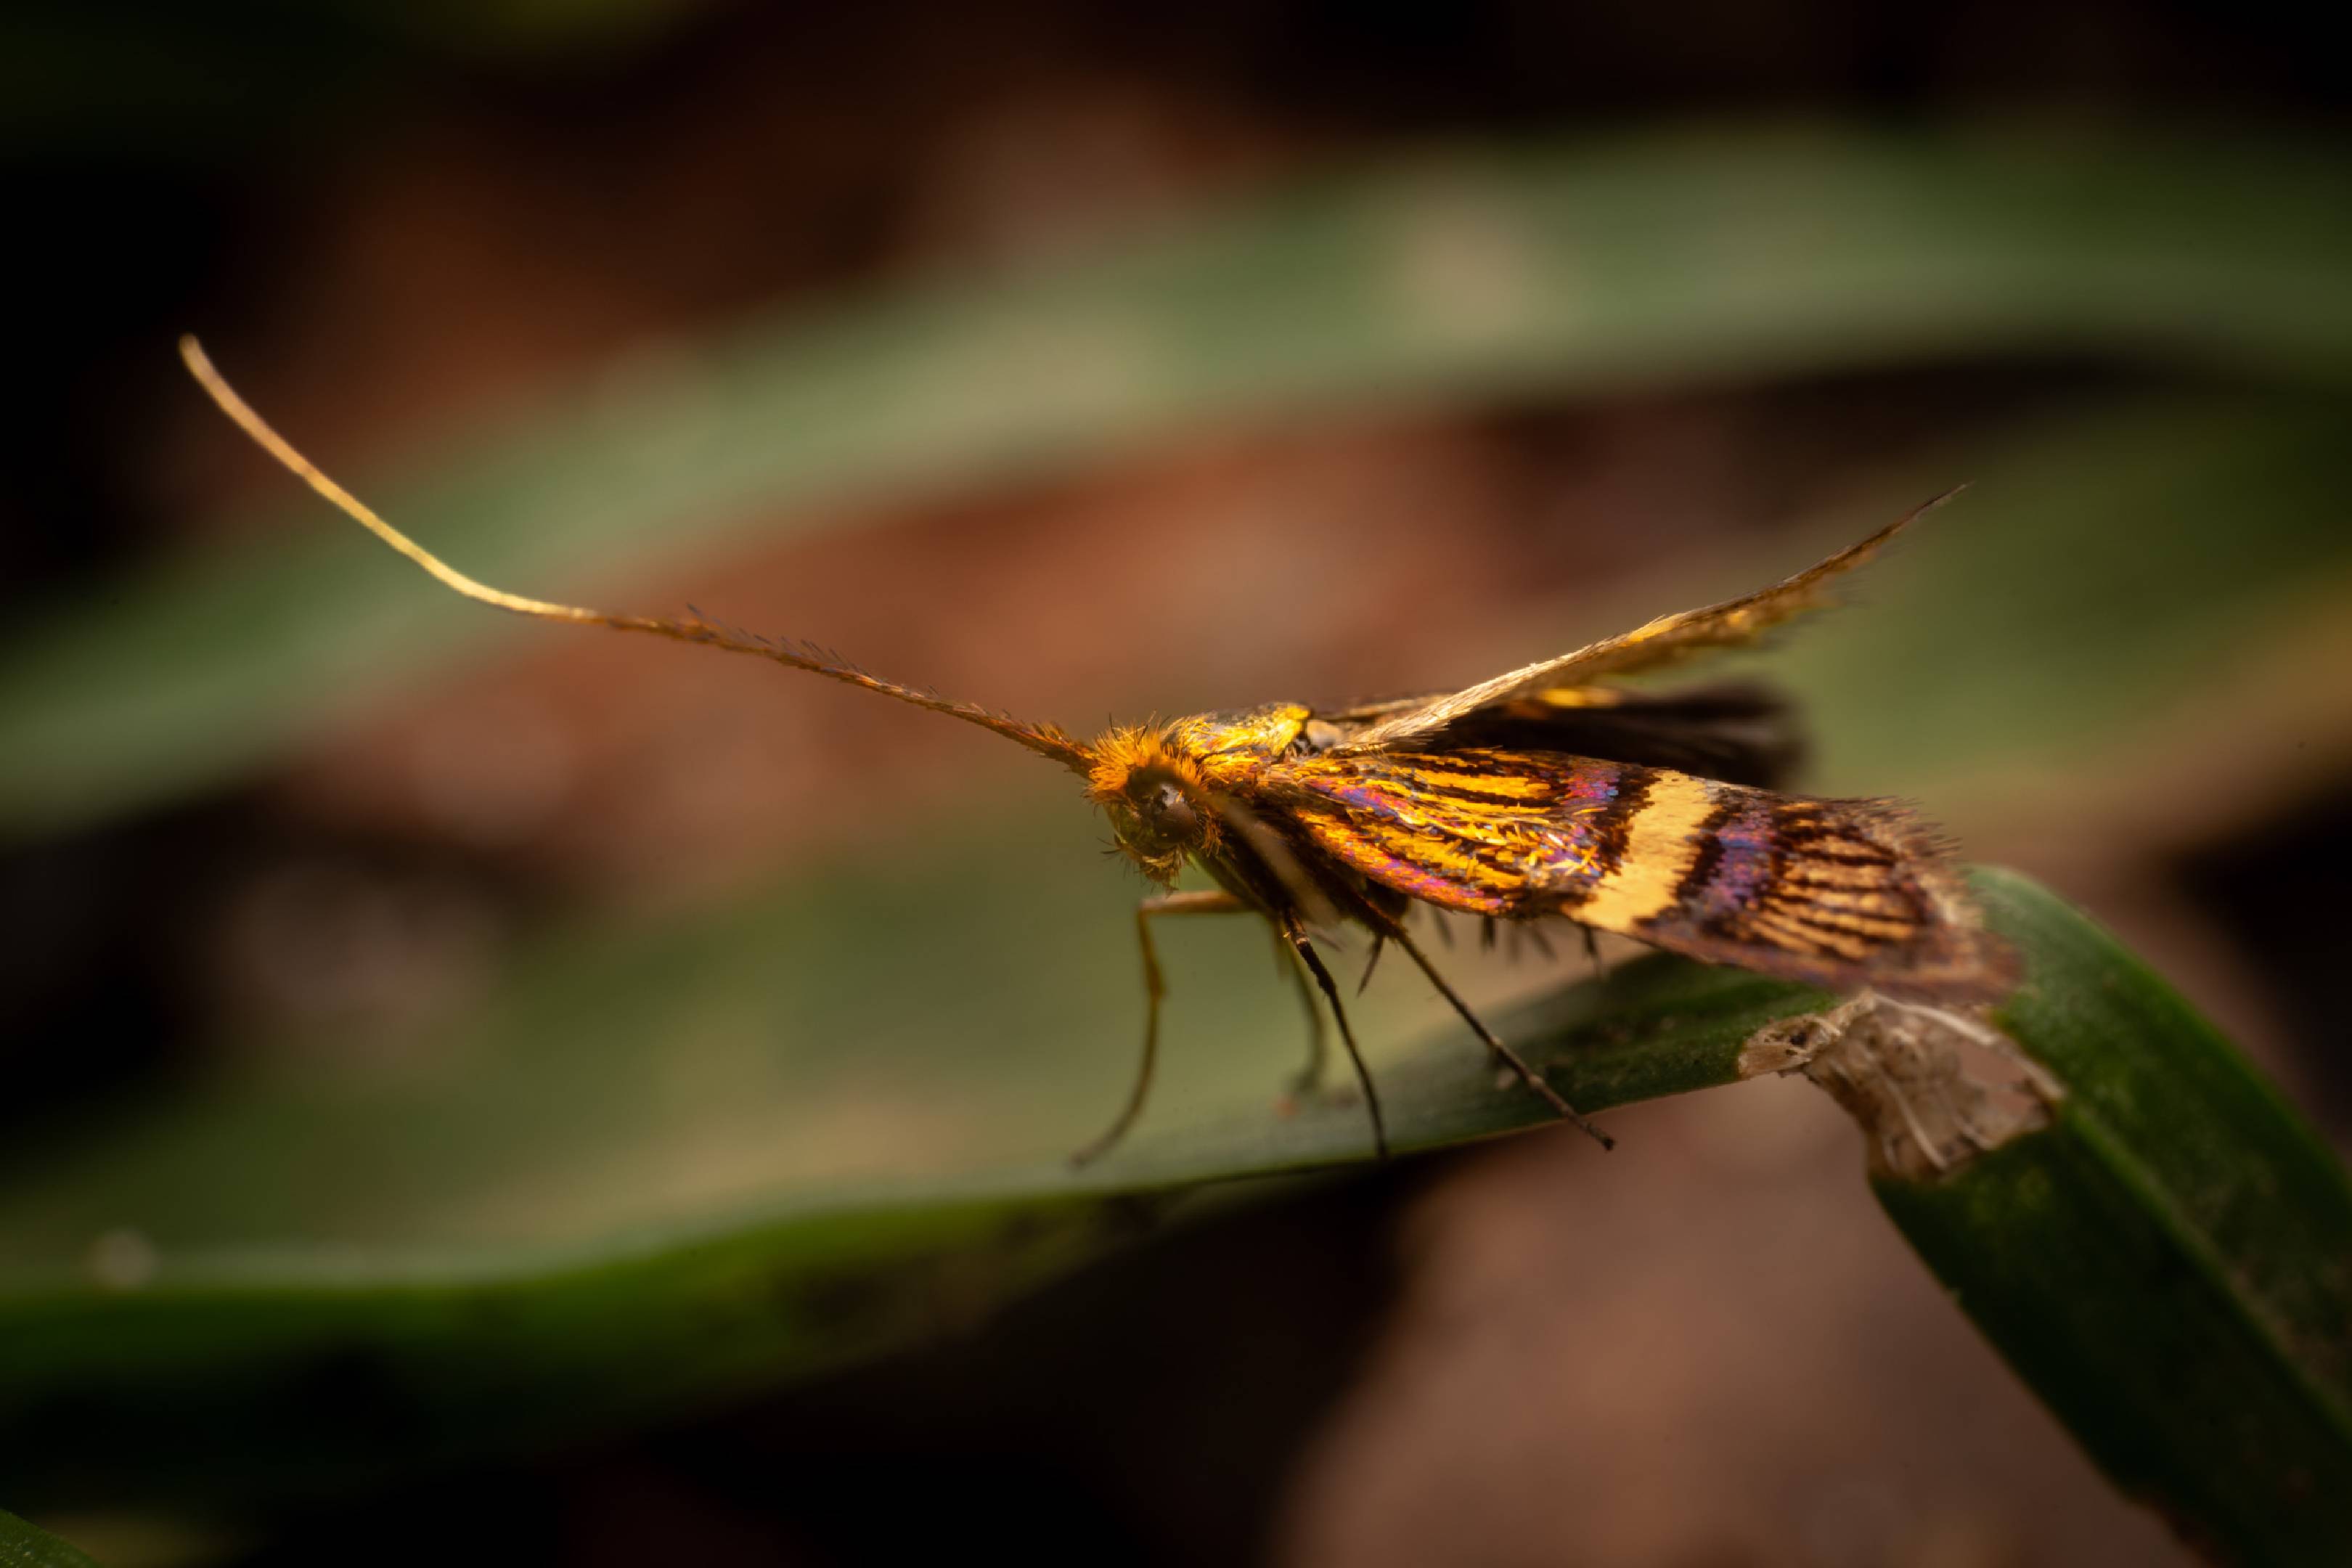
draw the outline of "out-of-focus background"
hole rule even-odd
[[[199,399],[172,352],[186,329],[300,446],[457,564],[509,588],[807,636],[895,676],[1060,723],[1447,686],[1785,574],[1958,479],[1975,487],[1866,575],[1855,606],[1745,662],[1806,697],[1819,789],[1915,797],[1979,859],[2021,866],[2107,921],[2252,1051],[2342,1146],[2352,1114],[2336,963],[2352,934],[2352,188],[2332,56],[2300,7],[1983,3],[1950,8],[1200,5],[1149,16],[1066,5],[793,7],[624,0],[185,6],[123,1],[14,7],[0,27],[0,116],[14,266],[0,641],[0,1267],[119,1269],[242,1250],[382,1259],[602,1244],[814,1193],[1049,1159],[1098,1130],[1126,1088],[1140,1013],[1125,872],[1065,776],[975,731],[749,660],[501,619],[455,602],[296,489]],[[1235,1211],[910,1356],[526,1455],[271,1500],[110,1494],[102,1476],[35,1513],[117,1563],[404,1562],[437,1542],[487,1561],[881,1563],[984,1542],[1160,1562],[2007,1564],[2184,1560],[2159,1523],[2112,1493],[1936,1289],[1870,1204],[1852,1130],[1808,1088],[1772,1082],[1616,1113],[1617,1153],[1543,1133]],[[1171,928],[1165,1068],[1147,1130],[1270,1114],[1299,1026],[1258,931]],[[1443,1020],[1393,969],[1357,1005],[1377,1066]],[[1458,952],[1466,987],[1489,1001],[1563,982],[1562,968]]]

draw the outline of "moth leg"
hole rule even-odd
[[[1160,1008],[1166,989],[1150,926],[1152,916],[1176,914],[1218,914],[1242,912],[1250,907],[1233,895],[1219,889],[1168,893],[1144,899],[1136,909],[1136,927],[1147,993],[1147,1021],[1139,1072],[1125,1105],[1108,1130],[1070,1156],[1073,1165],[1083,1166],[1100,1157],[1121,1141],[1139,1116],[1148,1098],[1155,1072]]]
[[[1336,983],[1301,925],[1291,916],[1277,917],[1278,928],[1323,993],[1336,1019],[1343,1044],[1366,1098],[1377,1155],[1385,1160],[1389,1153],[1382,1112],[1377,1090],[1352,1033]]]
[[[1401,926],[1390,936],[1411,956],[1433,984],[1478,1036],[1495,1056],[1504,1063],[1559,1117],[1570,1121],[1606,1148],[1612,1148],[1614,1141],[1581,1115],[1504,1041],[1495,1035],[1445,981]]]
[[[1291,1082],[1291,1092],[1303,1099],[1315,1093],[1322,1084],[1328,1055],[1328,1033],[1310,973],[1279,927],[1274,931],[1276,954],[1286,975],[1291,980],[1305,1013],[1309,1033],[1307,1062]]]

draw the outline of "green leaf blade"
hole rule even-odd
[[[5,1510],[0,1509],[0,1568],[100,1568],[95,1560],[67,1542]]]
[[[2028,956],[2028,981],[1999,1014],[2005,1029],[2063,1089],[2052,1121],[1936,1180],[1881,1176],[1873,1184],[1882,1205],[1970,1317],[2112,1478],[2226,1562],[2322,1564],[2352,1560],[2352,1392],[2346,1375],[2352,1334],[2352,1185],[2325,1145],[2216,1029],[2101,929],[2014,872],[1983,871],[1976,879],[1994,924]]]

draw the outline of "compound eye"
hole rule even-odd
[[[1200,826],[1198,816],[1192,805],[1180,786],[1173,783],[1162,783],[1147,799],[1146,811],[1155,826],[1171,836],[1187,839],[1197,835]]]

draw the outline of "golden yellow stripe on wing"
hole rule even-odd
[[[1319,814],[1304,818],[1304,825],[1316,844],[1371,880],[1440,907],[1492,914],[1506,911],[1508,900],[1481,884],[1482,879],[1455,878],[1428,862],[1425,841],[1391,837],[1387,841],[1367,835],[1359,825],[1338,816]]]
[[[1675,907],[1679,889],[1696,864],[1702,844],[1701,831],[1717,805],[1713,789],[1703,780],[1662,770],[1652,776],[1646,797],[1626,823],[1624,848],[1614,868],[1601,875],[1588,897],[1566,910],[1578,922],[1603,930],[1638,934],[1635,927]]]
[[[1523,775],[1502,772],[1469,772],[1431,767],[1416,764],[1398,770],[1412,783],[1434,788],[1461,791],[1495,798],[1485,802],[1452,800],[1448,804],[1512,805],[1515,809],[1520,803],[1549,800],[1558,795],[1558,782],[1549,777]]]
[[[1364,826],[1364,838],[1398,859],[1433,870],[1454,882],[1505,893],[1516,887],[1516,880],[1496,870],[1477,854],[1483,840],[1462,835],[1459,824],[1447,825],[1435,831],[1416,831],[1399,824],[1376,823]]]
[[[1586,709],[1621,706],[1627,694],[1620,689],[1593,686],[1553,687],[1530,693],[1522,700],[1545,708],[1557,709]]]
[[[1513,827],[1540,819],[1543,807],[1504,802],[1475,802],[1455,797],[1426,797],[1399,805],[1394,815],[1384,819],[1388,826],[1413,834],[1435,832],[1489,843],[1507,834]]]

